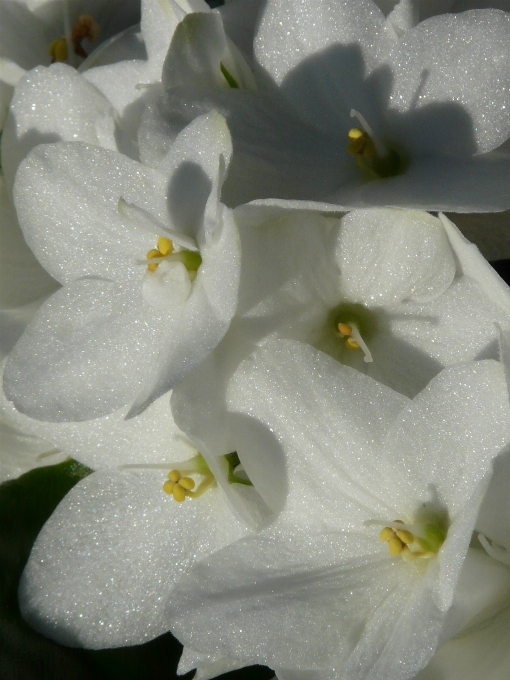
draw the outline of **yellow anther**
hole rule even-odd
[[[99,35],[100,30],[99,26],[95,21],[92,16],[88,14],[84,14],[79,16],[73,26],[71,37],[75,53],[83,58],[88,56],[82,46],[82,41],[87,38],[92,42],[96,41]]]
[[[177,502],[183,502],[185,499],[186,495],[186,491],[179,483],[175,483],[175,484],[172,490],[172,494],[174,498]]]
[[[157,248],[163,257],[172,253],[173,249],[173,245],[172,241],[168,238],[164,236],[159,236],[157,243]]]
[[[65,62],[68,56],[67,45],[65,37],[63,37],[52,41],[49,47],[49,54],[51,57],[51,63],[60,62]]]
[[[173,470],[168,473],[168,479],[172,482],[177,482],[181,479],[181,475],[179,471],[177,470]]]
[[[413,543],[415,539],[414,535],[410,532],[406,530],[396,530],[395,533],[402,543],[407,545]]]
[[[190,490],[194,488],[195,487],[195,483],[193,479],[189,477],[182,477],[178,482],[178,484],[186,490]]]
[[[402,551],[404,546],[400,539],[394,536],[388,540],[388,547],[391,555],[395,556],[399,555]]]
[[[166,481],[163,485],[163,489],[167,494],[171,494],[175,485],[175,482],[173,481]]]
[[[360,345],[351,337],[349,337],[346,341],[345,343],[348,348],[351,349],[359,349],[360,347]]]
[[[152,249],[146,253],[146,258],[148,260],[157,258],[162,257],[162,253],[158,250],[154,249]],[[149,271],[154,272],[157,268],[159,263],[149,263],[147,266]]]
[[[343,323],[338,323],[338,330],[342,336],[350,336],[352,333],[352,328],[350,325]]]
[[[391,528],[387,527],[384,527],[381,531],[379,535],[379,536],[382,541],[387,541],[395,536],[394,532]]]
[[[374,155],[375,151],[374,142],[366,132],[358,128],[353,128],[348,133],[348,138],[349,140],[347,148],[348,153],[362,155],[365,157],[370,157]]]

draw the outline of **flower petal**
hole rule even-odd
[[[384,16],[372,1],[363,0],[353,3],[346,1],[340,3],[329,0],[269,0],[265,6],[255,41],[255,54],[262,76],[278,86],[307,122],[336,135],[346,146],[346,133],[349,128],[349,113],[352,108],[359,110],[375,126],[380,118],[376,89],[365,85],[364,81],[389,51],[395,40],[386,29]]]
[[[17,176],[14,193],[18,215],[26,240],[44,267],[61,283],[67,283],[83,276],[98,276],[128,283],[141,282],[146,269],[138,263],[145,261],[146,252],[155,246],[157,228],[147,229],[145,224],[123,218],[119,211],[119,198],[149,208],[161,220],[166,220],[166,211],[163,180],[156,172],[122,155],[96,147],[68,143],[43,146],[35,149],[22,165]]]
[[[477,361],[445,368],[404,410],[387,433],[384,458],[388,474],[399,483],[394,492],[395,499],[400,498],[399,507],[403,507],[414,497],[416,501],[428,501],[432,486],[442,505],[447,508],[452,521],[460,514],[466,503],[491,469],[491,462],[510,441],[510,408],[506,386],[501,365],[494,361]],[[413,451],[413,464],[402,470],[402,461],[408,454]],[[423,489],[423,496],[416,497],[418,489]],[[413,516],[413,509],[409,507],[409,515]]]
[[[17,219],[16,211],[4,183],[0,177],[0,309],[11,309],[26,305],[41,297],[53,292],[58,288],[58,284],[41,266],[28,246],[25,241]]]
[[[2,144],[3,167],[8,183],[12,185],[17,167],[30,150],[40,143],[64,141],[80,141],[98,145],[110,149],[116,149],[115,134],[115,124],[111,107],[106,99],[74,69],[62,63],[57,63],[47,68],[38,67],[26,75],[16,87],[9,116],[3,133]]]
[[[376,463],[380,454],[379,447],[389,426],[408,401],[405,397],[305,344],[293,341],[269,340],[239,367],[231,380],[228,391],[229,411],[243,416],[237,427],[238,453],[249,476],[264,485],[267,473],[264,469],[265,456],[256,450],[268,444],[260,438],[265,434],[268,441],[277,440],[285,450],[285,479],[276,474],[271,489],[280,482],[280,496],[289,487],[284,513],[305,513],[309,518],[316,517],[320,524],[338,525],[339,519],[346,513],[344,492],[349,498],[349,524],[358,523],[361,527],[366,519],[372,517],[376,507],[382,512],[396,512],[386,506]],[[323,503],[310,506],[307,499],[312,492],[324,499]],[[254,418],[263,425],[258,432],[252,428]],[[306,427],[297,427],[297,413],[299,423],[307,423]],[[341,449],[341,459],[336,453]],[[261,444],[256,445],[257,435]]]
[[[155,402],[136,419],[125,420],[127,407],[102,417],[80,422],[62,422],[56,423],[32,419],[16,410],[11,402],[7,401],[3,389],[0,393],[0,418],[7,428],[15,434],[16,449],[21,464],[32,449],[32,439],[49,442],[44,451],[53,450],[55,454],[59,451],[92,469],[116,465],[150,465],[157,464],[168,467],[171,463],[189,459],[196,454],[196,449],[176,425],[172,417],[168,397],[163,397]],[[40,465],[51,464],[54,458],[42,458]]]
[[[140,131],[141,157],[145,162],[155,166],[177,133],[198,115],[207,113],[214,108],[226,117],[233,141],[234,155],[223,191],[223,200],[228,205],[235,206],[260,196],[299,197],[320,200],[332,194],[342,183],[353,179],[352,158],[345,153],[343,139],[341,146],[335,146],[327,135],[302,121],[279,96],[238,89],[218,90],[177,87],[166,92],[150,106],[144,117]]]
[[[160,347],[158,357],[150,372],[129,413],[129,418],[138,415],[155,399],[171,389],[182,380],[185,374],[201,362],[218,344],[226,332],[236,309],[239,280],[240,256],[237,230],[229,210],[224,208],[221,220],[220,232],[215,243],[202,250],[203,260],[189,297],[178,310],[159,327],[160,337]]]
[[[455,264],[452,251],[442,224],[438,219],[424,212],[380,209],[353,211],[343,218],[337,247],[338,261],[342,276],[343,293],[348,300],[374,306],[382,306],[409,299],[424,302],[440,296],[450,285],[455,274]]]
[[[163,87],[168,88],[185,85],[196,88],[205,87],[226,89],[236,84],[237,88],[255,89],[255,81],[252,72],[239,52],[226,37],[221,18],[217,13],[196,13],[186,16],[176,29],[163,67],[162,80]],[[227,79],[225,72],[230,76],[230,83]]]
[[[345,186],[325,200],[340,204],[347,210],[356,208],[398,206],[405,208],[452,212],[496,212],[510,209],[510,198],[508,190],[508,177],[510,170],[510,155],[502,153],[495,153],[466,158],[458,158],[440,155],[433,157],[414,157],[405,174],[388,179],[372,181],[360,186],[352,187]]]
[[[168,626],[163,606],[178,579],[195,561],[244,534],[243,528],[234,518],[218,491],[211,491],[198,499],[180,504],[162,491],[160,475],[153,472],[131,472],[106,469],[91,475],[76,486],[61,503],[41,532],[34,546],[20,585],[20,604],[23,615],[38,631],[64,644],[98,649],[143,643],[167,631]]]
[[[510,553],[510,496],[508,492],[510,484],[510,453],[506,452],[500,456],[493,462],[494,472],[482,504],[476,524],[476,530],[482,533],[489,539],[505,549]]]
[[[396,564],[378,549],[377,543],[360,533],[355,536],[314,526],[313,531],[297,530],[277,523],[274,530],[268,529],[255,536],[245,538],[205,559],[180,581],[175,591],[176,595],[167,605],[169,624],[180,640],[206,654],[221,654],[230,658],[244,659],[246,663],[261,663],[275,667],[286,664],[292,668],[319,669],[330,666],[341,667],[359,638],[367,616],[387,598],[397,607],[396,599],[405,599],[413,580],[402,564]],[[208,635],[212,621],[216,621],[214,636]],[[341,675],[349,680],[355,676]]]
[[[501,145],[510,136],[510,119],[508,114],[510,83],[508,64],[508,44],[510,40],[510,14],[498,10],[474,10],[459,14],[445,14],[428,19],[403,35],[387,60],[393,75],[393,88],[390,96],[389,127],[390,134],[414,153],[469,155],[491,151]]]
[[[4,390],[19,410],[32,417],[57,422],[68,420],[88,420],[111,412],[130,402],[143,383],[154,359],[161,322],[154,313],[146,314],[139,297],[110,282],[84,278],[55,293],[39,310],[31,324],[10,354],[4,377]]]
[[[470,243],[462,234],[458,228],[444,215],[440,213],[439,218],[442,222],[459,263],[462,272],[465,276],[473,278],[479,285],[483,292],[507,314],[510,314],[510,290],[508,286],[487,262],[475,245]]]
[[[508,646],[508,630],[510,626],[510,606],[486,625],[477,629],[470,633],[449,641],[437,652],[426,668],[417,675],[415,680],[436,680],[442,677],[452,680],[478,680],[482,677],[488,680],[506,680],[510,671],[510,656]]]

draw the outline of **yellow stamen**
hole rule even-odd
[[[167,256],[172,254],[173,250],[173,245],[172,241],[168,238],[164,236],[159,236],[157,243],[157,249],[152,249],[147,252],[146,257],[147,260],[152,260],[158,258],[163,258]],[[154,272],[157,268],[159,264],[158,262],[150,262],[147,266],[149,271]]]
[[[168,473],[168,480],[163,485],[163,489],[167,494],[171,494],[177,502],[183,502],[186,497],[197,498],[203,494],[207,489],[215,483],[215,477],[211,474],[206,474],[204,479],[200,484],[198,488],[194,491],[195,486],[195,482],[192,478],[185,476],[181,476],[181,471],[177,470],[173,470]]]
[[[172,491],[173,498],[178,502],[182,502],[185,500],[186,494],[186,490],[178,483],[176,483],[173,488]]]
[[[387,541],[388,546],[390,554],[394,556],[398,555],[402,552],[404,545],[395,535]]]
[[[407,529],[400,529],[393,526],[390,527],[386,526],[379,533],[380,540],[387,543],[389,551],[392,556],[396,556],[400,555],[407,563],[418,558],[427,559],[433,557],[436,553],[423,547],[420,543],[420,539]],[[391,524],[405,524],[400,520],[396,520]],[[380,522],[371,520],[366,524],[377,524]],[[411,544],[414,547],[410,548]]]
[[[381,539],[384,543],[390,539],[394,536],[394,532],[391,528],[387,527],[384,527],[381,531],[379,535],[380,541]]]
[[[166,481],[163,486],[163,490],[168,494],[171,494],[175,483],[174,481]]]
[[[337,327],[338,331],[341,338],[348,336],[345,342],[346,348],[353,350],[362,349],[364,355],[364,361],[368,363],[373,361],[371,353],[368,347],[362,337],[358,327],[354,322],[347,324],[343,322],[338,322]]]
[[[347,148],[348,153],[355,155],[356,154],[369,158],[373,156],[375,152],[374,142],[366,132],[358,128],[352,128],[348,133],[348,138],[349,140]]]
[[[68,55],[67,45],[65,37],[63,37],[52,41],[49,47],[49,54],[51,57],[51,63],[60,62],[66,62]]]
[[[349,337],[346,341],[345,343],[348,348],[351,349],[359,349],[360,347],[360,345],[351,337]]]
[[[415,538],[413,534],[410,532],[406,530],[396,530],[395,533],[397,537],[401,540],[401,542],[407,545],[413,543]]]
[[[100,30],[99,26],[95,21],[92,16],[88,14],[84,14],[79,16],[72,28],[71,37],[75,53],[83,58],[88,56],[82,46],[83,40],[88,39],[92,42],[96,41],[99,35]]]
[[[352,333],[352,327],[347,324],[343,323],[338,323],[338,331],[340,332],[341,336],[350,336]]]
[[[169,254],[173,251],[173,245],[172,241],[168,238],[164,236],[159,236],[157,243],[157,248],[163,257]]]

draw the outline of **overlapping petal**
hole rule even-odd
[[[231,409],[261,421],[284,447],[290,488],[285,509],[273,525],[257,536],[246,538],[202,562],[178,587],[180,605],[172,603],[167,607],[178,635],[194,648],[212,654],[212,645],[226,655],[299,670],[333,668],[345,678],[357,677],[361,667],[365,678],[410,678],[426,663],[438,641],[446,610],[452,602],[451,584],[457,579],[492,460],[508,439],[508,403],[501,368],[492,361],[449,369],[408,407],[401,396],[392,404],[392,392],[301,345],[271,342],[250,361],[243,364],[232,381]],[[362,522],[374,517],[406,515],[430,497],[429,472],[435,468],[441,501],[451,512],[451,530],[438,558],[421,577],[411,565],[395,562],[381,551]],[[410,455],[410,441],[406,441],[405,464],[408,475],[401,469],[403,440],[408,422],[428,423],[416,432],[417,456]],[[222,622],[212,642],[203,632],[209,618]],[[482,423],[489,438],[487,450],[471,437]],[[466,484],[455,489],[459,469]],[[404,406],[401,416],[397,416],[399,399]],[[459,508],[460,497],[468,507]],[[386,429],[394,418],[394,428]]]

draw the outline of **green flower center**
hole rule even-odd
[[[326,322],[314,346],[344,364],[352,364],[353,360],[357,362],[359,357],[363,357],[365,363],[370,363],[373,359],[369,348],[370,342],[377,332],[378,326],[377,319],[374,313],[363,305],[345,302],[332,309],[328,315]]]
[[[396,149],[395,145],[389,146],[377,137],[363,116],[353,109],[350,115],[358,119],[361,124],[361,128],[353,128],[349,130],[347,152],[355,156],[358,166],[364,173],[368,179],[381,179],[396,176],[405,172],[408,166],[403,152]]]

